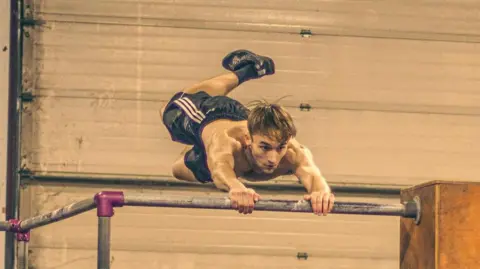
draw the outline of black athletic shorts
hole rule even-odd
[[[168,130],[173,141],[189,145],[193,145],[193,148],[186,153],[184,157],[185,164],[193,173],[199,182],[205,183],[212,181],[210,172],[207,165],[205,149],[201,137],[201,133],[203,129],[207,124],[219,119],[227,119],[235,121],[247,120],[248,114],[248,109],[239,102],[226,96],[211,96],[203,91],[191,94],[180,92],[175,94],[166,106],[163,116],[163,122]]]

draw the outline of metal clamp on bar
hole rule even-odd
[[[18,241],[25,242],[29,242],[30,240],[30,230],[23,230],[20,228],[22,222],[16,219],[12,219],[8,221],[11,225],[10,231],[15,233],[16,234],[16,238]]]
[[[114,213],[113,207],[122,207],[124,204],[124,197],[123,192],[104,191],[104,192],[97,193],[94,197],[94,200],[97,207],[97,216],[100,217],[111,217],[115,214]]]
[[[146,206],[169,207],[190,208],[213,209],[232,209],[231,202],[229,198],[199,197],[175,196],[151,197],[135,195],[125,195],[125,205],[136,206]],[[386,204],[366,203],[344,202],[335,202],[331,213],[342,214],[373,215],[398,216],[407,218],[420,219],[420,201],[416,199],[405,204]],[[303,200],[260,200],[254,205],[254,210],[259,211],[296,212],[313,212],[310,202]]]

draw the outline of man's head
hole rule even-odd
[[[296,136],[296,129],[291,116],[283,107],[277,104],[269,104],[265,102],[258,102],[250,111],[248,119],[248,129],[250,134],[251,144],[251,149],[253,160],[258,169],[265,173],[272,173],[277,167],[279,163],[286,153],[288,141]]]

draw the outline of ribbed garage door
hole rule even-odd
[[[178,156],[182,146],[172,143],[158,116],[158,110],[172,94],[191,84],[224,72],[220,64],[222,57],[233,49],[244,48],[268,55],[276,60],[277,75],[241,85],[232,95],[245,102],[260,98],[272,100],[287,96],[282,102],[292,113],[300,130],[298,139],[310,148],[326,177],[332,182],[399,185],[414,184],[434,179],[477,180],[480,168],[475,157],[480,153],[480,93],[480,45],[479,5],[474,1],[295,1],[291,0],[241,1],[128,1],[78,1],[50,0],[30,3],[35,18],[44,20],[45,24],[30,31],[25,50],[25,88],[36,96],[25,112],[23,140],[24,166],[36,174],[51,174],[103,176],[126,175],[140,179],[170,176],[170,165]],[[195,210],[120,208],[114,217],[112,241],[112,268],[396,268],[398,264],[398,219],[386,217],[332,216],[322,218],[311,216],[259,212],[247,217],[228,212]],[[35,230],[31,236],[32,263],[37,268],[94,268],[96,264],[96,213],[91,213]],[[92,195],[102,187],[65,184],[34,184],[23,190],[22,215],[39,214]],[[224,195],[215,191],[143,188],[121,188],[129,192],[141,192],[153,194],[186,193],[190,195]],[[398,203],[396,198],[341,197],[339,199]],[[297,252],[309,253],[307,260],[297,258]],[[301,110],[299,104],[307,104],[313,109]],[[301,198],[301,193],[281,196]],[[266,196],[279,197],[271,192]]]

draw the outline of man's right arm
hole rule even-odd
[[[209,142],[206,146],[207,161],[208,167],[211,172],[212,179],[217,188],[227,191],[231,190],[233,188],[245,188],[245,186],[238,180],[234,170],[234,166],[233,147],[232,142],[228,136],[224,135],[216,135]]]
[[[254,203],[261,197],[252,189],[246,188],[244,184],[239,181],[234,170],[235,165],[233,156],[234,146],[229,136],[217,135],[206,147],[207,153],[207,162],[209,170],[211,171],[212,179],[217,188],[228,191],[232,203],[232,207],[237,209],[241,213],[247,214],[253,212]]]

